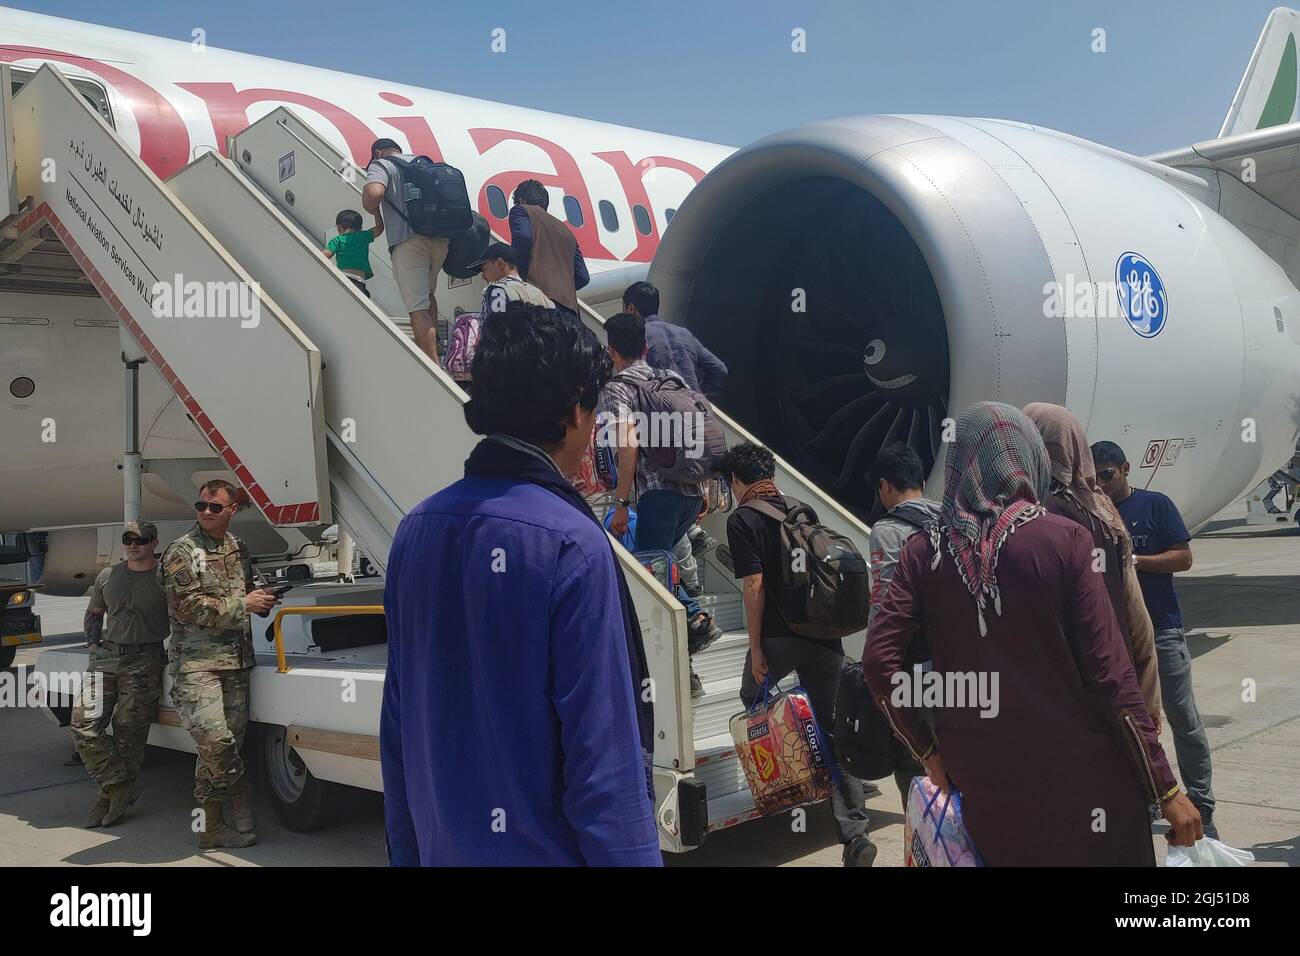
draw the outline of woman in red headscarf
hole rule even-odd
[[[936,784],[961,791],[965,823],[982,858],[990,865],[1154,865],[1147,806],[1157,801],[1173,827],[1169,841],[1185,846],[1201,836],[1199,815],[1179,789],[1159,743],[1101,576],[1093,571],[1093,537],[1080,525],[1047,513],[1042,504],[1052,476],[1047,453],[1036,427],[1019,410],[999,403],[979,403],[962,413],[947,455],[941,516],[928,534],[914,535],[902,552],[897,571],[869,633],[863,661],[867,685],[899,735],[912,748]],[[928,635],[936,678],[922,676],[900,670],[911,640],[922,629]],[[923,702],[933,710],[934,730],[922,719],[917,705]]]

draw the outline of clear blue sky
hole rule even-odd
[[[342,2],[338,0],[223,0],[206,3],[81,0],[8,0],[5,5],[189,41],[193,28],[206,29],[208,44],[504,102],[737,145],[774,131],[829,116],[885,112],[915,112],[1002,117],[1043,124],[1141,154],[1214,137],[1274,0],[1047,0],[900,2],[869,0],[747,0],[577,0]],[[506,29],[507,53],[490,52],[491,30]],[[791,53],[791,29],[807,32],[807,53]],[[1092,29],[1107,31],[1107,53],[1091,52]]]

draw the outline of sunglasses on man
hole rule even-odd
[[[1098,471],[1097,474],[1098,478],[1104,481],[1109,481],[1114,477],[1118,470],[1117,468],[1108,468]]]
[[[211,502],[195,501],[194,506],[196,512],[200,513],[207,511],[213,514],[218,514],[234,505],[226,505],[216,502]]]
[[[123,535],[121,539],[123,545],[142,545],[151,543],[156,539],[152,538],[143,538],[133,535]]]

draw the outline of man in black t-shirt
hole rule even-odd
[[[749,644],[740,694],[746,706],[752,706],[765,678],[774,684],[794,671],[808,696],[819,726],[829,743],[833,726],[834,706],[844,660],[842,642],[806,638],[793,633],[786,623],[780,608],[793,609],[801,598],[783,585],[781,569],[782,555],[777,522],[744,505],[747,500],[763,499],[784,510],[787,504],[774,483],[774,457],[768,449],[748,442],[730,448],[720,464],[723,478],[730,483],[738,506],[728,519],[727,534],[735,578],[741,580]],[[843,858],[845,866],[871,866],[878,851],[868,835],[869,823],[862,780],[840,772],[831,795],[832,812],[844,847]]]

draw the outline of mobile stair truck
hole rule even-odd
[[[477,439],[462,421],[463,391],[413,344],[384,248],[372,248],[372,299],[366,300],[320,252],[340,208],[360,208],[361,171],[286,108],[273,111],[227,141],[225,155],[206,151],[165,182],[158,179],[58,71],[46,64],[12,98],[17,193],[26,203],[17,231],[52,230],[119,318],[125,360],[143,360],[142,373],[161,375],[266,520],[280,528],[338,524],[382,574],[397,523],[418,501],[461,477],[461,465]],[[252,735],[266,791],[281,819],[295,830],[321,826],[336,813],[351,787],[382,791],[377,735],[386,658],[380,578],[351,584],[300,584],[268,620],[254,624],[258,661],[252,676]],[[715,552],[703,561],[704,604],[727,633],[694,661],[707,693],[693,702],[689,694],[685,611],[636,559],[618,549],[640,621],[656,693],[655,810],[662,848],[679,853],[702,844],[709,832],[757,817],[726,723],[740,707],[738,693],[747,643],[740,593]],[[225,319],[158,317],[150,291],[160,281],[253,289],[250,314]],[[780,460],[776,481],[866,551],[868,528]],[[165,692],[150,744],[194,752]],[[436,295],[444,318],[457,306],[477,310],[483,284],[444,278]],[[84,650],[51,649],[40,654],[37,669],[62,673],[84,667]],[[720,412],[730,443],[750,437]],[[41,177],[42,160],[53,157],[60,171],[53,182]],[[584,304],[584,320],[600,334],[603,318]],[[713,515],[705,527],[721,539],[726,515]],[[614,294],[598,274],[585,295]],[[618,269],[617,289],[639,277]],[[51,701],[51,710],[66,712],[68,701]]]

